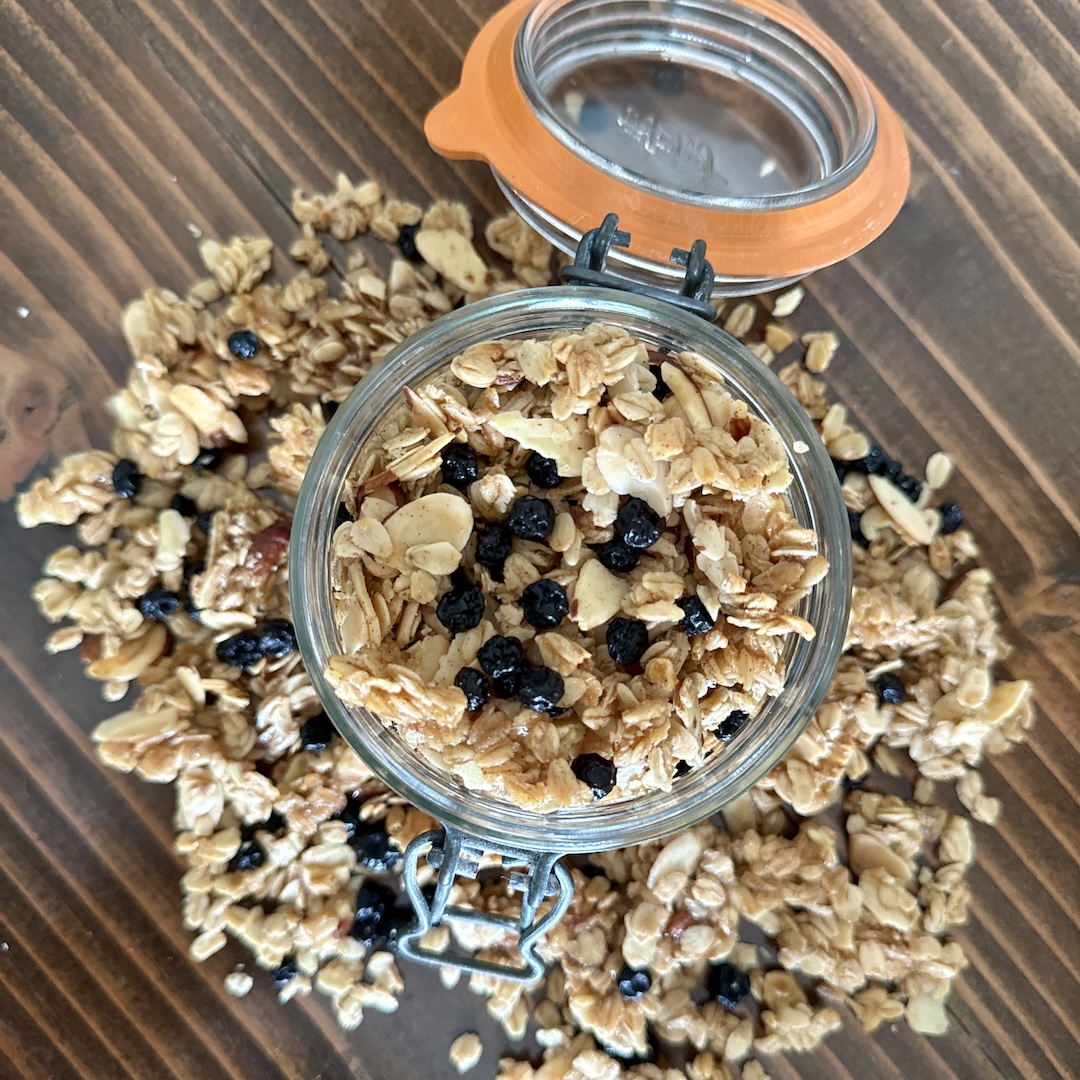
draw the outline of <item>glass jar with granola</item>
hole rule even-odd
[[[445,825],[446,833],[418,836],[406,854],[406,884],[419,917],[402,950],[413,957],[446,964],[444,954],[427,956],[418,938],[443,916],[474,917],[446,906],[454,874],[474,874],[488,852],[524,869],[509,880],[522,895],[521,916],[490,916],[516,925],[523,965],[508,974],[526,980],[539,972],[531,947],[569,901],[569,880],[556,857],[631,845],[687,827],[738,797],[766,773],[794,742],[825,695],[847,628],[851,570],[845,508],[830,460],[804,410],[758,358],[708,322],[659,300],[601,289],[562,287],[496,296],[444,317],[385,357],[339,410],[314,454],[297,507],[290,559],[292,606],[303,656],[328,714],[361,757],[392,789]],[[421,851],[440,872],[434,897],[421,895],[416,873]]]

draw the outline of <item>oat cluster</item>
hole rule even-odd
[[[335,532],[332,578],[339,631],[346,653],[330,660],[326,675],[344,702],[373,711],[417,752],[452,772],[467,787],[538,811],[671,789],[675,779],[725,746],[733,723],[743,722],[784,686],[786,637],[814,637],[814,628],[796,612],[799,602],[828,572],[815,535],[794,518],[785,494],[792,481],[786,450],[777,432],[731,395],[697,355],[661,356],[621,328],[595,324],[545,340],[492,341],[472,346],[451,360],[441,379],[410,388],[369,447],[361,448],[344,503],[351,515]],[[485,652],[503,639],[523,653],[521,668],[506,687]],[[579,763],[597,758],[612,766],[611,786],[596,787]],[[502,557],[489,559],[485,540],[498,531],[505,537]],[[460,687],[464,671],[482,689],[472,700]],[[529,602],[544,586],[551,590],[553,609]],[[531,681],[552,684],[547,698],[530,693]]]
[[[479,254],[465,208],[442,202],[426,212],[341,178],[334,193],[294,201],[303,232],[292,253],[308,267],[286,283],[266,283],[272,246],[262,239],[203,242],[209,276],[185,296],[151,289],[124,314],[133,367],[114,403],[114,446],[67,457],[18,499],[20,522],[75,525],[73,542],[51,554],[33,594],[44,616],[56,624],[48,649],[77,649],[108,700],[130,703],[92,733],[105,764],[175,788],[176,849],[185,864],[182,916],[200,962],[236,939],[284,1000],[316,990],[329,997],[340,1024],[355,1028],[367,1009],[395,1011],[404,984],[392,948],[406,919],[393,879],[403,846],[433,823],[380,786],[328,724],[295,651],[286,586],[290,507],[328,412],[387,349],[464,298],[547,281],[551,250],[513,216],[489,223],[485,240],[512,268],[498,270]],[[1002,808],[983,789],[979,762],[1021,740],[1034,717],[1029,683],[994,681],[993,666],[1004,654],[989,571],[976,566],[977,548],[959,507],[936,499],[952,467],[942,454],[930,458],[924,483],[907,475],[855,428],[808,367],[825,370],[838,342],[828,330],[804,340],[806,354],[779,372],[817,424],[841,475],[851,523],[855,573],[854,606],[847,648],[826,701],[789,757],[719,820],[659,842],[591,857],[575,869],[574,907],[543,947],[551,966],[542,984],[527,991],[494,978],[469,981],[514,1040],[532,1023],[545,1061],[502,1061],[502,1080],[656,1080],[767,1079],[753,1054],[812,1048],[851,1011],[868,1030],[903,1018],[920,1032],[944,1031],[948,989],[965,961],[950,932],[966,919],[975,832],[968,816],[940,805],[946,782],[975,821],[993,823]],[[766,364],[796,344],[785,321],[803,295],[798,289],[725,309],[721,318]],[[368,230],[402,252],[383,276],[355,249],[332,259],[321,237],[347,241]],[[512,905],[503,885],[465,881],[452,900],[504,911]],[[498,959],[507,943],[463,928],[461,942]],[[481,1051],[470,1037],[449,1052],[462,1069]],[[248,993],[250,971],[223,975],[230,994]],[[451,930],[442,926],[427,936],[431,949],[448,946]],[[749,943],[751,923],[769,944]],[[250,453],[266,438],[266,460]]]

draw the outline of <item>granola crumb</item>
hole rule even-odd
[[[242,971],[235,971],[228,974],[224,979],[224,988],[230,995],[238,998],[248,995],[254,984],[254,979],[250,973]]]
[[[456,1037],[450,1047],[449,1056],[450,1062],[459,1074],[463,1074],[469,1071],[477,1065],[483,1053],[483,1046],[479,1036],[469,1031]]]

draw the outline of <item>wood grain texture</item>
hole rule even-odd
[[[913,190],[894,228],[862,254],[814,277],[798,325],[839,327],[844,341],[829,382],[887,451],[916,467],[940,447],[959,465],[950,495],[963,504],[984,547],[1015,648],[1007,673],[1035,680],[1041,719],[1028,744],[986,768],[988,788],[1006,807],[999,831],[979,828],[972,920],[961,934],[972,962],[950,999],[951,1032],[927,1041],[901,1026],[868,1039],[851,1025],[815,1054],[768,1063],[774,1079],[1048,1080],[1080,1077],[1080,874],[1077,616],[1080,612],[1080,317],[1080,6],[1071,0],[799,0],[882,88],[904,121],[913,156]],[[482,215],[502,205],[485,169],[443,161],[429,150],[419,127],[427,110],[455,84],[464,52],[497,0],[0,0],[0,373],[37,372],[50,423],[0,442],[0,498],[59,453],[107,439],[103,401],[128,366],[117,324],[123,303],[153,283],[182,287],[199,275],[191,225],[212,236],[257,230],[287,248],[295,230],[287,208],[292,187],[327,188],[337,170],[376,177],[404,198],[459,197]],[[445,994],[428,973],[410,970],[403,1009],[343,1035],[318,1000],[278,1008],[264,979],[240,1002],[223,993],[221,978],[245,957],[232,945],[201,966],[187,960],[170,826],[171,793],[98,768],[85,733],[108,712],[71,657],[44,656],[46,630],[26,594],[59,530],[18,531],[9,503],[0,511],[0,946],[0,1078],[323,1080],[452,1076],[445,1052],[458,1031],[479,1030],[487,1049],[476,1076],[491,1075],[504,1040],[468,993]]]

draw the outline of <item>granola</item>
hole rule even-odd
[[[551,249],[513,215],[488,224],[485,238],[512,266],[470,274],[473,228],[464,207],[441,202],[427,212],[342,177],[332,194],[293,200],[303,231],[292,252],[306,267],[284,285],[265,282],[269,242],[245,239],[202,246],[210,275],[184,297],[151,289],[124,314],[133,367],[112,407],[117,426],[112,449],[72,454],[18,498],[20,523],[76,525],[75,541],[52,553],[32,594],[53,631],[49,650],[77,649],[108,701],[131,700],[92,733],[100,758],[111,767],[175,787],[177,852],[184,863],[182,913],[194,960],[217,964],[229,994],[246,995],[255,977],[270,980],[283,1003],[318,989],[344,1027],[356,1027],[367,1010],[394,1011],[405,983],[391,949],[404,915],[391,884],[401,849],[434,823],[381,786],[330,727],[286,631],[289,509],[329,411],[391,346],[464,298],[547,281]],[[549,971],[531,991],[491,977],[468,980],[512,1039],[532,1022],[544,1061],[501,1060],[501,1080],[678,1080],[765,1080],[754,1054],[809,1049],[836,1027],[847,1008],[868,1031],[902,1020],[928,1035],[946,1029],[948,990],[966,962],[953,932],[966,921],[977,823],[994,823],[1002,812],[978,770],[983,757],[1021,742],[1035,717],[1030,683],[994,681],[994,664],[1005,655],[989,575],[956,503],[934,503],[953,466],[935,453],[921,485],[880,453],[808,369],[832,360],[832,339],[812,336],[814,355],[779,372],[815,421],[840,473],[852,524],[855,588],[849,642],[826,699],[791,755],[718,819],[649,845],[597,854],[575,867],[573,908],[542,946]],[[430,264],[398,258],[383,277],[354,248],[331,289],[321,231],[345,240],[366,232],[401,247],[426,230],[462,238],[418,245],[462,258],[440,278]],[[422,489],[429,445],[461,423],[460,403],[416,398],[424,439],[398,445],[403,484]],[[412,546],[408,600],[394,617],[411,626],[460,548],[431,537]],[[773,316],[757,341],[758,306],[732,311],[749,347],[767,362],[800,336],[781,322],[804,297],[801,285],[763,303]],[[651,426],[645,446],[655,460],[676,461],[697,428],[660,419],[650,401],[624,394],[622,419]],[[611,524],[582,530],[570,507],[557,515],[546,545],[572,569],[598,565],[589,548]],[[364,526],[348,528],[358,561],[394,558],[394,535],[372,491]],[[470,494],[470,516],[504,517],[518,492],[514,470],[484,478]],[[591,654],[564,634],[546,631],[533,638],[541,660],[569,680]],[[503,882],[457,882],[450,901],[507,913],[516,903]],[[462,945],[497,960],[511,944],[463,924],[452,931]],[[354,632],[385,635],[391,607],[376,589]],[[618,604],[666,604],[665,582],[641,575]],[[520,587],[551,572],[521,551],[508,558],[505,577]],[[556,372],[544,347],[516,359],[534,383]],[[482,397],[491,368],[476,354],[458,366]],[[236,330],[254,330],[260,346],[251,358],[230,355],[228,341]],[[262,417],[273,433],[266,462],[247,455]],[[686,385],[668,383],[688,420],[698,413]],[[940,806],[941,785],[952,785],[969,818]],[[491,430],[473,449],[487,457],[505,449]],[[662,655],[652,669],[660,686],[679,657]],[[229,938],[251,953],[250,971],[234,964]],[[452,934],[443,926],[427,936],[428,948],[447,948]],[[743,919],[753,924],[766,945],[740,940]],[[444,986],[455,986],[458,972],[442,968]]]

